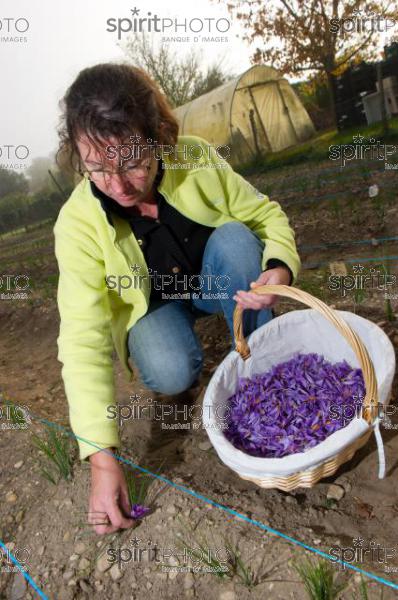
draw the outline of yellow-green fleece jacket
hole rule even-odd
[[[76,187],[61,209],[54,227],[55,252],[59,268],[59,280],[57,296],[60,319],[60,328],[58,340],[58,358],[62,364],[62,375],[69,407],[71,428],[76,436],[88,441],[78,440],[81,460],[85,459],[100,448],[120,447],[117,422],[108,418],[107,407],[115,404],[113,357],[114,347],[130,382],[133,378],[128,359],[127,335],[130,328],[147,312],[150,292],[148,270],[143,254],[127,220],[112,214],[114,228],[108,221],[100,202],[93,194],[88,179],[83,179]],[[295,245],[295,235],[279,203],[262,194],[231,168],[204,139],[195,136],[179,136],[177,146],[181,152],[176,154],[177,158],[161,149],[164,174],[158,189],[168,203],[191,220],[207,226],[217,227],[232,221],[242,222],[258,235],[265,244],[262,262],[264,270],[269,259],[278,258],[290,267],[293,274],[292,285],[296,281],[301,264]],[[112,276],[116,278],[131,275],[131,265],[138,265],[142,285],[131,286],[120,295],[117,290],[106,284],[106,277]],[[190,154],[203,157],[193,161],[189,152],[185,159],[181,145],[196,147]]]

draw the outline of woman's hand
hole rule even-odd
[[[238,290],[233,298],[242,309],[251,309],[258,310],[268,308],[270,308],[275,305],[279,298],[279,296],[272,294],[263,294],[261,295],[241,290]],[[261,273],[256,282],[252,282],[250,285],[251,289],[267,284],[282,284],[289,285],[290,279],[290,274],[287,268],[280,266]]]
[[[129,504],[127,487],[123,470],[117,459],[106,452],[99,451],[90,456],[91,472],[91,488],[89,504],[89,516],[88,520],[90,524],[94,525],[94,529],[97,534],[105,534],[112,533],[121,528],[126,529],[133,526],[134,520],[126,517],[130,512],[131,508]],[[106,522],[109,524],[98,524]]]

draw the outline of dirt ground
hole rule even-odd
[[[156,421],[132,419],[123,425],[121,455],[153,473],[164,460],[160,475],[187,490],[155,482],[154,489],[160,489],[151,513],[132,530],[103,538],[95,535],[85,523],[89,488],[89,466],[75,458],[73,480],[53,485],[41,476],[37,450],[32,445],[32,433],[42,434],[44,426],[34,418],[26,430],[1,430],[2,471],[0,481],[0,538],[16,556],[25,548],[30,576],[48,597],[66,600],[90,598],[140,598],[144,592],[160,598],[200,598],[223,600],[269,598],[277,600],[309,598],[292,564],[308,556],[308,552],[286,540],[206,502],[206,498],[327,553],[333,545],[351,549],[359,538],[397,551],[388,563],[367,559],[360,567],[398,584],[398,500],[397,495],[398,429],[382,430],[387,464],[387,478],[378,480],[378,461],[374,437],[332,477],[323,480],[312,489],[300,488],[290,493],[262,489],[242,479],[220,462],[203,428],[163,431]],[[57,269],[50,226],[0,241],[3,272],[28,274],[32,285],[28,300],[0,301],[0,392],[16,404],[28,406],[32,414],[68,428],[67,408],[56,345],[59,323],[55,294]],[[351,256],[361,257],[398,255],[396,241],[386,249],[371,239],[396,235],[397,213],[396,194],[386,195],[384,207],[378,213],[359,182],[355,200],[332,211],[326,203],[289,205],[285,210],[301,244],[311,245],[340,240],[369,239],[369,246],[299,251],[303,262],[320,264],[304,270],[297,285],[342,310],[353,310],[382,327],[398,350],[398,301],[392,301],[393,317],[386,318],[384,295],[378,290],[369,291],[364,300],[355,305],[352,294],[343,297],[327,289],[322,263]],[[104,552],[111,549],[122,550],[127,557],[134,547],[178,548],[182,523],[197,527],[211,548],[225,548],[225,535],[237,543],[258,579],[250,590],[237,575],[223,579],[212,573],[166,571],[154,560],[130,560],[120,566],[104,562]],[[198,405],[213,372],[229,350],[230,340],[225,322],[215,315],[196,322],[206,357],[197,397],[190,400]],[[20,574],[0,571],[0,597],[9,600],[38,597]],[[133,392],[141,396],[140,403],[145,404],[152,395],[138,381],[128,386],[119,363],[115,358],[117,400],[125,405]],[[336,567],[338,577],[349,585],[339,597],[349,600],[359,598],[359,574]],[[368,598],[396,598],[395,590],[368,580]],[[304,306],[282,299],[277,306],[276,315]],[[339,486],[341,499],[332,502],[326,497],[332,484]],[[260,189],[273,178],[257,177],[249,179]],[[375,174],[372,180],[382,186],[384,174]],[[393,387],[393,404],[397,403],[397,377]],[[175,554],[165,562],[177,567]],[[391,263],[391,273],[397,273],[396,263]],[[285,201],[290,194],[278,194]],[[205,499],[189,494],[189,489]]]

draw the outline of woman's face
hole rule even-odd
[[[91,181],[104,193],[124,207],[131,207],[150,199],[151,194],[158,167],[158,161],[152,154],[150,149],[145,149],[141,152],[132,154],[139,157],[121,161],[123,166],[119,167],[119,158],[107,158],[107,146],[118,146],[117,140],[111,138],[105,142],[102,153],[95,147],[86,136],[81,136],[77,141],[80,156]]]

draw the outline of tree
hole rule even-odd
[[[257,47],[251,59],[254,64],[262,62],[272,65],[286,75],[299,76],[306,72],[311,76],[324,76],[328,84],[330,99],[330,107],[335,118],[335,103],[332,80],[334,75],[343,71],[358,54],[368,59],[375,58],[377,37],[382,29],[384,23],[385,28],[398,18],[398,5],[396,0],[382,4],[366,0],[276,0],[272,3],[265,3],[260,0],[229,0],[228,5],[229,12],[241,20],[247,32],[242,38],[252,43],[261,38],[263,48]]]
[[[205,73],[201,73],[201,57],[192,47],[189,53],[182,57],[171,50],[169,45],[161,43],[156,49],[151,39],[146,34],[141,34],[130,37],[122,49],[134,65],[143,69],[157,82],[173,107],[178,107],[209,91],[231,79],[234,75],[222,73],[222,60],[209,66]]]
[[[34,193],[38,191],[47,185],[48,179],[48,170],[51,166],[53,162],[52,155],[47,157],[37,157],[33,158],[31,164],[27,170],[28,175],[30,179],[29,182],[29,186],[32,193]]]
[[[224,75],[221,69],[221,64],[214,64],[207,68],[207,71],[205,75],[199,73],[195,82],[194,83],[192,92],[190,100],[205,94],[225,83],[233,77],[230,75]]]
[[[29,187],[28,181],[22,173],[17,173],[11,170],[0,167],[0,198],[12,193],[20,193],[27,194]]]
[[[325,77],[319,76],[307,81],[293,83],[292,86],[300,98],[312,121],[317,131],[319,131],[335,127],[330,112],[330,103],[328,85]]]

